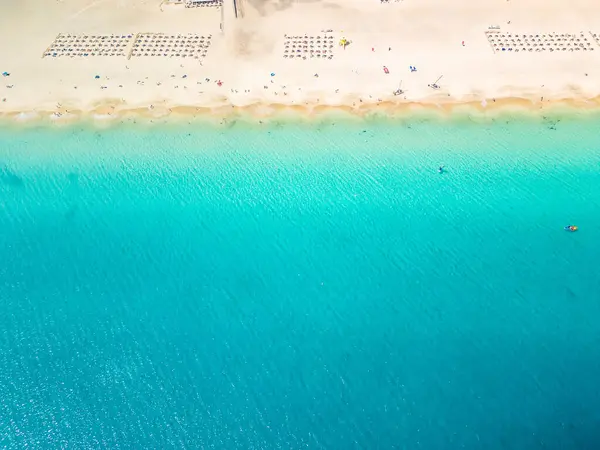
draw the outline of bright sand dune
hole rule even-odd
[[[0,114],[21,117],[77,114],[86,111],[102,117],[129,110],[160,115],[172,111],[185,113],[208,107],[222,111],[233,106],[252,106],[255,113],[269,113],[274,105],[331,105],[358,108],[371,104],[400,109],[403,104],[452,105],[466,103],[491,105],[510,102],[538,109],[549,100],[564,100],[593,107],[600,90],[600,48],[590,33],[600,33],[600,8],[594,0],[453,0],[406,0],[381,4],[378,0],[278,1],[238,0],[236,19],[232,0],[226,0],[222,11],[217,7],[185,8],[181,5],[161,4],[159,0],[23,0],[0,4],[0,72],[10,72],[10,77],[0,77]],[[134,34],[144,32],[212,35],[212,43],[203,61],[191,58],[104,56],[41,58],[58,33],[84,35]],[[594,51],[493,52],[485,33],[492,26],[499,26],[501,34],[547,35],[551,33],[585,35]],[[284,59],[285,36],[321,35],[328,29],[333,29],[334,59]],[[352,42],[344,51],[337,43],[343,36]],[[441,76],[438,91],[427,87]],[[401,81],[404,95],[393,96]],[[416,72],[410,72],[409,65],[418,67]],[[224,33],[219,28],[224,17]]]

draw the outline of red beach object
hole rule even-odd
[[[383,66],[383,69],[384,73],[389,74],[389,71],[387,67],[385,66]]]

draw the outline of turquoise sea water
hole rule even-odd
[[[17,448],[416,449],[598,449],[600,444],[600,145],[597,135],[600,118],[558,122],[506,120],[483,124],[432,121],[296,124],[212,126],[122,127],[101,131],[81,128],[0,129],[0,448]],[[567,223],[581,227],[577,234],[563,231]],[[447,173],[436,173],[442,163]]]

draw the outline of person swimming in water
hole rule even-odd
[[[444,167],[445,166],[441,165],[438,170],[438,171],[440,174],[444,173]]]

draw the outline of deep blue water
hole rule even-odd
[[[104,131],[78,128],[1,129],[0,139],[0,448],[28,448],[407,449],[600,449],[600,144],[597,119],[561,121],[553,131],[548,123],[512,121],[489,124],[419,122],[249,126],[217,127],[119,127]],[[567,223],[580,226],[577,234],[563,231]]]

